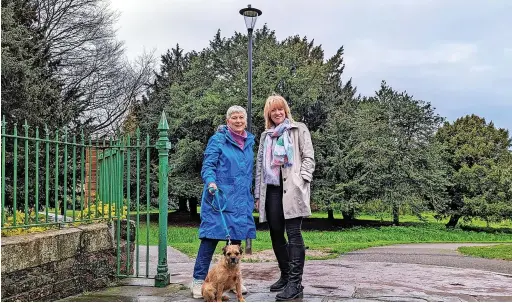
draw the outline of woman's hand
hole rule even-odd
[[[214,195],[217,191],[218,190],[217,187],[216,183],[213,182],[208,185],[208,190],[211,195]]]
[[[258,199],[256,199],[255,204],[255,208],[258,212],[259,214],[259,204],[260,200]]]

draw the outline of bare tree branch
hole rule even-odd
[[[146,84],[150,82],[153,75],[155,60],[153,53],[144,53],[132,63],[126,58],[123,42],[117,40],[115,26],[118,19],[119,13],[110,9],[108,0],[34,0],[38,9],[39,22],[38,26],[44,30],[59,80],[63,83],[62,96],[70,99],[75,98],[78,102],[81,113],[79,123],[86,127],[90,133],[96,132],[103,133],[125,115],[130,106],[143,92]]]

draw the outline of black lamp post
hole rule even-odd
[[[261,10],[254,8],[253,9],[250,4],[245,8],[241,9],[239,12],[244,18],[245,22],[248,32],[248,57],[249,61],[248,82],[248,96],[247,113],[248,117],[247,124],[248,131],[251,132],[252,130],[252,35],[254,27],[256,23],[257,18],[262,14]]]
[[[248,32],[248,60],[249,64],[248,77],[248,92],[247,115],[247,128],[249,132],[252,132],[252,35],[254,27],[256,23],[257,18],[262,14],[261,10],[254,8],[253,9],[250,4],[245,8],[242,9],[238,12],[244,17],[245,22]],[[245,250],[246,254],[252,254],[252,243],[251,239],[246,239],[246,248]]]

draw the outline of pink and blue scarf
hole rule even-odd
[[[267,184],[278,185],[280,184],[280,169],[281,165],[288,167],[293,166],[293,142],[289,132],[291,125],[289,119],[285,119],[281,124],[268,130],[264,142],[263,165],[264,182]]]

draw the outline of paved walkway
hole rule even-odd
[[[375,247],[345,254],[340,258],[344,260],[364,262],[384,262],[431,265],[453,267],[460,268],[477,269],[512,275],[512,262],[501,260],[477,258],[462,255],[457,250],[458,247],[467,246],[488,246],[493,244],[479,243],[481,244],[457,243],[435,243],[433,244],[416,244],[398,245],[379,247]]]
[[[418,244],[414,245],[398,245],[366,249],[346,254],[334,260],[307,261],[304,274],[305,297],[303,301],[467,301],[512,301],[512,262],[468,257],[458,254],[455,248],[465,245],[475,246],[479,244]],[[122,286],[114,287],[101,291],[68,298],[62,301],[96,301],[100,302],[131,301],[203,301],[192,299],[188,288],[193,267],[193,260],[171,248],[167,251],[172,284],[165,288],[152,287],[154,281],[142,279],[125,279]],[[247,301],[274,301],[275,293],[269,293],[268,288],[279,276],[276,262],[263,263],[243,263],[244,282],[250,292],[245,296]],[[156,247],[150,247],[150,275],[156,274]],[[236,301],[235,296],[231,293],[231,301]]]

